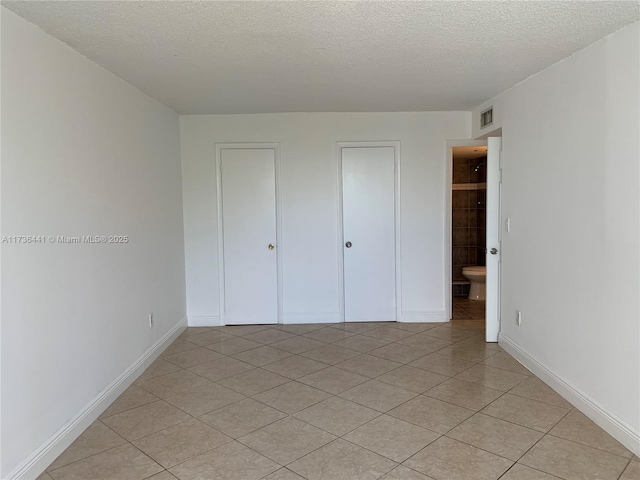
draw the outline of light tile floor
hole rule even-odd
[[[38,480],[197,480],[327,480],[334,479],[357,480],[553,480],[639,480],[640,461],[496,345],[483,342],[483,321],[464,319],[445,324],[393,324],[365,323],[335,325],[244,326],[188,329],[46,471]]]

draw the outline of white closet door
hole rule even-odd
[[[395,251],[395,147],[342,147],[344,271],[345,322],[367,321],[396,321]]]
[[[226,324],[272,324],[278,321],[277,289],[276,210],[275,167],[275,150],[270,148],[221,149],[221,171],[224,267],[224,319]]]

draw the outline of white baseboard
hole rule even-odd
[[[434,323],[447,322],[450,320],[443,309],[440,311],[405,311],[401,312],[398,321],[408,323]]]
[[[337,313],[294,313],[290,314],[283,314],[283,324],[300,324],[323,323],[340,323],[340,315]]]
[[[191,327],[217,326],[221,326],[222,325],[220,316],[210,316],[192,315],[188,315],[188,326]]]
[[[512,339],[501,333],[499,337],[499,345],[505,350],[559,394],[608,433],[636,455],[640,455],[640,432],[636,431],[629,425],[594,400],[577,389],[569,383],[555,374],[528,353]]]
[[[180,335],[187,325],[187,318],[184,317],[166,334],[143,354],[77,414],[8,475],[7,480],[34,480],[69,446],[112,404],[123,391],[130,386],[151,363]]]

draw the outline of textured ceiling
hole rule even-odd
[[[246,113],[316,111],[398,111],[469,110],[520,81],[639,18],[639,2],[533,1],[529,2],[459,1],[297,1],[283,2],[261,1],[99,1],[6,1],[2,4],[179,113]]]

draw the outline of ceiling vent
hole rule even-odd
[[[481,112],[480,117],[480,127],[481,129],[486,127],[492,124],[493,122],[493,108],[492,106],[487,109]]]

